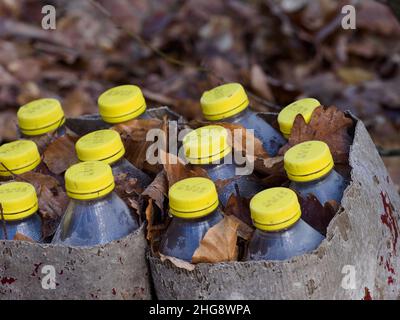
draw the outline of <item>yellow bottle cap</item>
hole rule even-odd
[[[295,119],[298,114],[302,115],[306,123],[310,122],[312,114],[315,109],[321,105],[319,101],[313,98],[305,98],[296,101],[290,104],[281,110],[278,116],[278,121],[280,130],[287,139],[290,135],[291,131]]]
[[[20,140],[5,144],[0,147],[0,176],[11,176],[14,174],[22,174],[30,171],[36,168],[41,162],[41,158],[36,144],[29,140]]]
[[[120,136],[118,132],[110,129],[106,129],[104,130],[99,130],[88,134],[80,138],[77,142],[75,146],[78,157],[80,161],[102,161],[108,164],[112,164],[122,158],[125,153],[125,149]]]
[[[301,208],[296,193],[288,188],[276,187],[278,188],[270,188],[258,193],[251,199],[250,204],[251,217],[256,228],[267,231],[277,231],[285,229],[291,226],[299,220],[301,216]]]
[[[181,218],[199,218],[207,215],[214,211],[218,206],[219,202],[216,188],[214,182],[209,179],[201,177],[195,177],[193,178],[188,178],[177,182],[169,189],[169,201],[170,213],[174,216]]]
[[[98,161],[92,161],[88,162],[83,162],[72,166],[65,172],[65,184],[68,196],[71,198],[81,200],[87,200],[99,198],[112,192],[115,186],[114,179],[111,168],[108,164]]]
[[[33,136],[45,134],[54,131],[60,127],[65,123],[65,118],[63,110],[59,101],[55,99],[46,98],[33,101],[19,108],[17,115],[19,127],[22,133],[28,136]]]
[[[312,181],[321,177],[322,177],[328,173],[333,169],[334,163],[330,150],[327,144],[321,141],[306,141],[291,148],[284,154],[284,166],[289,179],[293,181],[304,182]]]
[[[31,184],[23,182],[11,182],[1,185],[0,186],[0,202],[2,206],[5,221],[11,221],[23,219],[28,217],[32,215],[37,212],[38,208],[38,200],[35,189]],[[0,214],[0,221],[2,218]]]
[[[110,89],[101,94],[99,98],[98,97],[99,112],[104,121],[110,123],[121,123],[136,118],[146,111],[146,103],[141,90],[138,86],[132,85],[122,85]]]
[[[224,127],[216,125],[208,125],[194,130],[186,135],[183,140],[183,145],[186,158],[192,164],[210,164],[218,160],[222,159],[232,151],[232,149],[228,142],[229,133]]]
[[[242,85],[238,83],[229,83],[217,87],[209,91],[204,92],[201,98],[200,102],[202,110],[204,117],[208,120],[219,120],[233,116],[246,109],[249,104],[249,100],[245,91]]]

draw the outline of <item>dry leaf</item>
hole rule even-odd
[[[166,175],[164,171],[161,171],[156,177],[150,185],[146,188],[142,194],[143,197],[147,197],[153,199],[158,208],[162,210],[164,209],[164,201],[167,196],[168,192],[168,181]]]
[[[162,150],[160,150],[161,157],[164,163],[164,169],[166,173],[169,186],[170,187],[175,183],[183,179],[194,177],[204,177],[208,178],[208,174],[204,169],[199,166],[192,166],[189,164],[184,164],[183,160],[176,156],[172,154],[166,152]]]
[[[231,132],[229,133],[234,140],[230,142],[233,148],[236,152],[244,152],[248,156],[257,158],[261,158],[265,159],[269,157],[268,153],[264,148],[262,142],[251,133],[242,126],[238,124],[226,123],[217,123],[217,125],[221,125]],[[250,146],[254,146],[254,151],[248,152],[247,147]],[[237,133],[241,131],[241,135]],[[255,159],[249,159],[254,160]]]
[[[250,73],[251,81],[251,85],[252,87],[256,92],[258,94],[263,98],[269,101],[274,101],[274,97],[271,90],[269,85],[267,76],[259,64],[254,64],[251,68]]]
[[[299,197],[300,202],[301,206],[302,214],[301,218],[316,230],[322,234],[322,235],[326,236],[327,228],[331,220],[332,220],[339,208],[339,206],[337,202],[333,200],[326,202],[323,206],[316,197],[312,193],[305,198]]]
[[[226,215],[223,220],[209,229],[202,240],[198,249],[196,249],[192,258],[192,263],[215,263],[229,261],[233,261],[237,259],[238,252],[237,245],[237,231],[239,224],[236,220]]]
[[[128,173],[121,173],[113,177],[115,180],[115,191],[119,196],[129,207],[133,209],[135,213],[139,215],[139,197],[143,190],[143,189],[139,182],[137,178],[129,177]]]
[[[166,256],[160,253],[160,258],[162,262],[169,260],[167,261],[169,261],[177,267],[181,269],[186,269],[184,270],[192,271],[195,269],[195,265],[188,262],[174,257],[168,256]]]
[[[43,161],[52,173],[59,175],[66,171],[70,166],[79,162],[75,150],[75,144],[78,139],[69,135],[64,135],[51,142],[45,151],[43,155]]]
[[[120,133],[126,149],[125,158],[133,164],[137,169],[145,169],[154,173],[159,173],[159,166],[153,165],[149,165],[146,159],[146,152],[151,145],[155,143],[154,141],[146,141],[147,134],[150,130],[157,129],[163,130],[163,121],[156,119],[134,119],[115,126],[112,128]],[[159,131],[158,134],[161,139],[166,139],[165,132]]]
[[[42,218],[42,232],[44,239],[54,234],[55,231],[58,226],[67,206],[69,200],[63,189],[55,178],[41,173],[29,172],[24,174],[17,176],[16,180],[31,183],[35,188],[38,196],[39,204],[39,212]]]
[[[13,240],[22,241],[26,241],[34,243],[37,241],[35,241],[29,237],[25,236],[24,234],[20,233],[17,232],[14,237]]]
[[[302,116],[298,115],[295,119],[288,144],[282,147],[279,154],[283,154],[291,147],[302,142],[313,140],[319,140],[327,143],[332,153],[335,163],[348,163],[348,156],[352,139],[348,131],[353,125],[353,120],[346,117],[344,113],[333,106],[327,108],[319,107],[314,110],[309,124],[306,124]]]
[[[283,156],[276,156],[278,157],[270,158],[256,158],[254,165],[254,169],[258,172],[262,174],[271,175],[284,175],[285,173],[284,169]]]
[[[229,199],[226,206],[224,211],[225,215],[230,217],[239,223],[238,230],[238,236],[246,240],[250,240],[251,237],[254,231],[253,225],[249,208],[249,199],[244,198],[237,195],[232,194]]]

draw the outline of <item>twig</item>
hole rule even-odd
[[[8,240],[8,235],[5,221],[4,216],[3,208],[1,202],[0,204],[0,211],[2,223],[3,232],[4,234],[5,240]]]
[[[4,167],[8,173],[9,172],[12,176],[15,181],[18,178],[23,181],[29,183],[30,183],[30,182],[19,175],[13,173],[4,163],[0,162],[0,166]]]
[[[212,70],[208,68],[203,65],[200,66],[185,62],[172,57],[152,45],[146,41],[139,35],[127,29],[123,26],[117,23],[113,18],[109,11],[101,4],[95,0],[89,0],[89,2],[109,20],[117,29],[121,30],[134,39],[141,45],[146,47],[152,51],[157,55],[169,63],[175,65],[182,67],[186,67],[194,69],[201,73],[205,73],[212,76],[218,80],[223,83],[227,81],[218,75]],[[254,94],[249,92],[248,95],[252,97],[254,100],[263,105],[277,110],[282,108]]]

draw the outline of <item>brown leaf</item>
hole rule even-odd
[[[254,169],[260,173],[268,175],[284,175],[285,173],[284,171],[283,156],[276,156],[278,157],[270,158],[256,158],[254,166]]]
[[[139,169],[146,169],[155,173],[159,173],[159,166],[149,165],[146,159],[146,153],[148,149],[155,142],[151,141],[146,141],[146,137],[148,132],[153,129],[163,129],[163,121],[156,119],[134,119],[118,125],[114,126],[113,129],[120,133],[124,143],[126,151],[125,158],[129,161],[136,167]],[[162,139],[166,139],[165,133],[159,132]]]
[[[168,190],[168,181],[166,175],[164,171],[161,171],[156,177],[150,185],[146,188],[142,194],[143,197],[147,197],[153,199],[157,207],[162,210],[164,209],[164,201],[167,196]]]
[[[49,169],[53,173],[58,175],[64,172],[71,166],[79,162],[75,150],[75,144],[78,139],[69,135],[64,135],[51,142],[45,151],[43,155],[43,161]]]
[[[273,94],[269,85],[267,76],[259,64],[254,64],[251,68],[250,73],[251,81],[251,85],[258,95],[259,95],[263,98],[273,102],[275,100]]]
[[[288,144],[287,144],[281,148],[280,153],[282,155],[291,147],[302,142],[313,140],[319,140],[327,143],[332,153],[335,163],[348,163],[348,156],[352,139],[348,131],[353,125],[353,120],[346,117],[344,113],[333,106],[327,108],[319,107],[314,110],[309,124],[306,124],[303,117],[299,115],[295,118]]]
[[[250,240],[254,230],[250,213],[249,206],[250,200],[236,195],[232,194],[228,200],[227,204],[224,211],[225,215],[230,217],[234,219],[235,221],[239,223],[238,230],[238,236],[246,240]]]
[[[67,206],[69,200],[59,183],[55,178],[41,173],[29,172],[24,174],[17,176],[16,180],[31,183],[35,188],[38,196],[39,206],[39,212],[42,218],[42,233],[44,238],[51,236],[55,231],[58,226]]]
[[[318,200],[312,193],[305,198],[299,197],[299,199],[301,206],[302,214],[301,218],[312,227],[326,237],[327,228],[331,220],[332,220],[339,208],[339,206],[337,202],[333,200],[326,202],[324,206]]]
[[[169,261],[177,267],[181,269],[186,269],[184,270],[192,271],[195,269],[195,265],[192,264],[188,262],[174,257],[168,256],[166,256],[160,253],[160,258],[162,262],[167,261]]]
[[[192,263],[215,263],[227,261],[233,261],[237,259],[238,250],[237,249],[237,230],[239,226],[239,223],[227,215],[223,220],[209,229],[202,240],[198,249],[196,249],[192,258]]]
[[[34,243],[37,241],[35,241],[29,237],[25,236],[24,234],[20,233],[17,232],[14,237],[13,240],[22,241],[26,241]]]
[[[115,182],[116,188],[115,186],[115,191],[119,196],[127,205],[133,209],[136,214],[139,214],[138,209],[139,211],[139,202],[138,204],[140,194],[144,191],[140,184],[137,178],[129,177],[127,173],[121,173],[115,176],[114,175]]]
[[[172,154],[167,153],[160,149],[161,157],[164,163],[164,169],[166,173],[169,186],[170,187],[175,183],[181,180],[192,177],[204,177],[208,178],[208,174],[204,169],[199,166],[192,166],[189,164],[184,164],[183,160],[176,156]]]
[[[221,125],[230,131],[230,136],[234,139],[231,142],[233,149],[238,152],[244,152],[247,156],[252,157],[258,158],[263,158],[265,159],[269,157],[268,153],[263,147],[262,142],[242,126],[238,124],[226,123],[217,123],[217,125]],[[248,147],[254,147],[254,152]],[[241,132],[241,134],[238,133]]]

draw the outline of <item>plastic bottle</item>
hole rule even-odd
[[[183,146],[186,158],[189,163],[202,166],[207,172],[210,178],[215,182],[219,180],[232,180],[220,190],[219,198],[223,206],[225,207],[232,193],[236,193],[235,185],[237,185],[241,196],[249,198],[263,189],[254,179],[251,175],[240,175],[238,170],[240,166],[234,163],[232,149],[228,142],[229,137],[228,132],[224,127],[216,125],[211,125],[199,128],[186,135],[183,140]]]
[[[209,91],[204,92],[200,101],[204,117],[208,120],[233,123],[242,125],[245,129],[253,129],[255,137],[259,139],[263,144],[263,146],[270,156],[275,156],[279,150],[286,142],[282,135],[254,112],[248,108],[249,102],[248,98],[244,89],[239,83],[229,83],[217,87]]]
[[[1,145],[0,147],[0,181],[3,180],[3,181],[12,180],[14,176],[25,173],[31,171],[35,169],[40,165],[41,159],[37,146],[33,141],[27,140],[20,140],[8,143]]]
[[[81,161],[101,161],[110,165],[112,169],[114,177],[122,173],[126,173],[129,177],[133,177],[137,179],[139,184],[144,188],[148,186],[151,182],[151,178],[133,165],[123,157],[125,153],[125,149],[119,133],[110,129],[106,129],[104,130],[99,130],[88,134],[80,138],[75,145],[78,158]]]
[[[2,209],[2,215],[0,209],[0,240],[13,240],[17,233],[21,234],[37,242],[41,241],[42,236],[41,219],[37,213],[38,209],[38,201],[35,189],[31,184],[23,182],[12,182],[0,185],[0,202]]]
[[[160,246],[160,252],[165,255],[175,257],[190,262],[195,251],[199,246],[201,241],[208,230],[224,218],[218,207],[218,196],[215,185],[211,180],[200,177],[193,178],[188,178],[177,182],[169,189],[169,211],[172,216],[172,220],[162,238]]]
[[[71,246],[93,246],[107,243],[124,237],[136,230],[139,226],[137,221],[131,214],[129,209],[125,203],[113,192],[115,185],[111,167],[103,162],[95,161],[85,162],[74,165],[67,170],[65,174],[65,185],[70,201],[65,213],[52,241],[53,244],[61,244]]]
[[[58,100],[50,98],[46,98],[44,99],[34,100],[20,107],[17,114],[19,129],[22,137],[37,140],[42,136],[56,131],[56,136],[63,136],[66,132],[64,112],[60,103]]]
[[[246,260],[285,260],[312,251],[317,248],[325,237],[301,219],[301,210],[296,193],[288,188],[277,187],[265,190],[259,193],[251,199],[250,206],[252,220],[256,229],[249,243]]]
[[[121,123],[138,118],[140,119],[147,118],[146,113],[146,102],[141,90],[138,86],[132,85],[123,85],[114,87],[104,92],[99,96],[98,100],[99,112],[104,122],[111,124],[116,124]]]
[[[297,115],[300,114],[302,115],[306,123],[309,123],[314,110],[321,105],[319,101],[313,98],[305,98],[296,101],[288,105],[281,110],[278,116],[278,122],[280,130],[284,137],[289,138],[292,130],[293,124]]]
[[[303,197],[313,193],[322,205],[329,200],[334,200],[340,203],[347,184],[346,180],[338,173],[334,169],[334,162],[329,148],[327,144],[321,141],[307,141],[294,146],[285,153],[284,158],[284,166],[288,176],[291,181],[290,188],[297,191]]]

